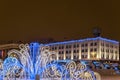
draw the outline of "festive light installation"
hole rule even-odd
[[[1,78],[1,80],[3,79],[6,80],[6,77],[8,80],[12,80],[12,79],[17,77],[18,79],[23,80],[25,79],[34,80],[37,74],[40,78],[44,80],[56,79],[59,80],[101,80],[97,73],[94,72],[88,69],[86,65],[81,63],[77,64],[73,61],[68,60],[68,61],[63,61],[63,63],[65,62],[65,64],[60,63],[60,62],[56,60],[55,55],[56,57],[56,52],[53,52],[49,50],[49,46],[45,46],[41,44],[41,45],[38,43],[31,43],[30,45],[26,44],[22,44],[19,46],[20,50],[13,49],[8,52],[8,57],[3,63],[3,70],[0,71],[3,74],[0,74]],[[97,74],[97,76],[95,75]],[[15,56],[12,56],[13,55]]]

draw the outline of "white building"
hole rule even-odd
[[[119,61],[119,42],[117,41],[104,38],[100,37],[96,37],[94,38],[89,38],[77,40],[73,40],[69,41],[60,42],[45,44],[49,46],[50,46],[51,51],[56,51],[57,53],[57,60],[68,60],[66,59],[75,60],[104,60],[115,61]]]

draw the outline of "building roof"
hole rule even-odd
[[[94,38],[88,38],[76,40],[72,40],[68,41],[58,42],[46,44],[46,45],[50,45],[63,44],[72,43],[77,42],[81,42],[93,40],[101,40],[109,42],[116,44],[119,44],[119,41],[109,39],[100,37],[96,37]]]

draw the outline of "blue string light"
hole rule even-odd
[[[119,44],[119,42],[114,40],[112,40],[105,38],[99,37],[95,37],[97,38],[89,38],[77,40],[73,40],[69,41],[60,42],[45,44],[47,45],[51,45],[62,44],[66,44],[78,42],[82,42],[89,41],[94,40],[92,41],[97,40],[101,40],[113,43],[114,44]]]

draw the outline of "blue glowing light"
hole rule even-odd
[[[116,44],[119,44],[119,42],[114,40],[112,40],[105,38],[99,37],[95,37],[97,38],[89,38],[77,40],[73,40],[69,41],[60,42],[45,44],[47,45],[51,45],[62,44],[66,44],[78,42],[82,42],[94,40],[101,40],[109,42]]]

